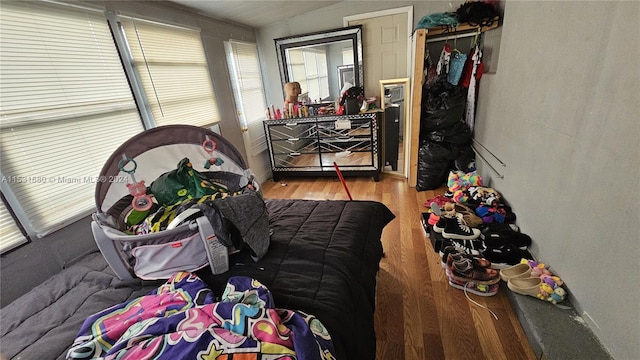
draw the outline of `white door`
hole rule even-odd
[[[366,96],[380,96],[379,80],[402,78],[407,77],[408,41],[409,37],[408,24],[408,18],[406,13],[394,14],[348,21],[348,26],[363,25],[363,52],[365,91]]]
[[[249,168],[256,174],[260,181],[264,181],[268,163],[265,156],[267,148],[262,121],[266,119],[266,103],[262,78],[260,68],[257,48],[257,44],[236,41],[232,40],[225,43],[227,58],[237,111],[238,118],[243,135],[243,139]]]

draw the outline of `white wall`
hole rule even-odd
[[[640,41],[639,36],[640,2],[586,2],[506,1],[499,62],[496,73],[482,77],[475,137],[508,165],[503,168],[494,161],[493,166],[505,175],[500,180],[479,160],[483,175],[492,177],[492,186],[502,192],[517,214],[519,227],[533,238],[533,252],[556,271],[565,281],[579,310],[587,313],[595,323],[584,317],[604,345],[616,359],[637,359],[640,353],[640,258],[639,211],[636,207],[640,202]]]

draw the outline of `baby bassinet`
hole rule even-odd
[[[144,180],[147,187],[162,175],[176,169],[176,165],[187,158],[194,170],[204,175],[228,194],[237,194],[249,191],[258,202],[263,204],[259,185],[234,146],[216,133],[203,128],[185,125],[169,125],[146,130],[123,143],[107,160],[99,176],[95,192],[96,210],[91,226],[95,241],[109,265],[118,277],[123,280],[138,277],[144,279],[167,279],[175,271],[194,271],[209,265],[215,275],[228,270],[228,252],[235,249],[228,244],[221,244],[220,232],[228,230],[219,218],[208,216],[196,211],[195,216],[170,229],[133,235],[127,231],[126,218],[133,208],[132,196],[127,185]],[[264,212],[263,216],[259,214],[255,216],[261,228],[258,234],[260,241],[269,241],[266,209],[253,205],[253,211]],[[134,164],[133,172],[130,164]]]

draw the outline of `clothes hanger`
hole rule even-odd
[[[454,40],[454,50],[453,48],[452,53],[461,54],[463,53],[457,48],[457,37],[455,37]]]

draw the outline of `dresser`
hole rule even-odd
[[[379,144],[380,134],[379,125],[385,115],[380,111],[373,111],[354,115],[332,115],[273,120],[264,120],[264,126],[270,157],[271,167],[274,181],[279,181],[282,176],[336,176],[334,161],[344,176],[371,176],[375,181],[379,180],[381,158],[379,150]]]

